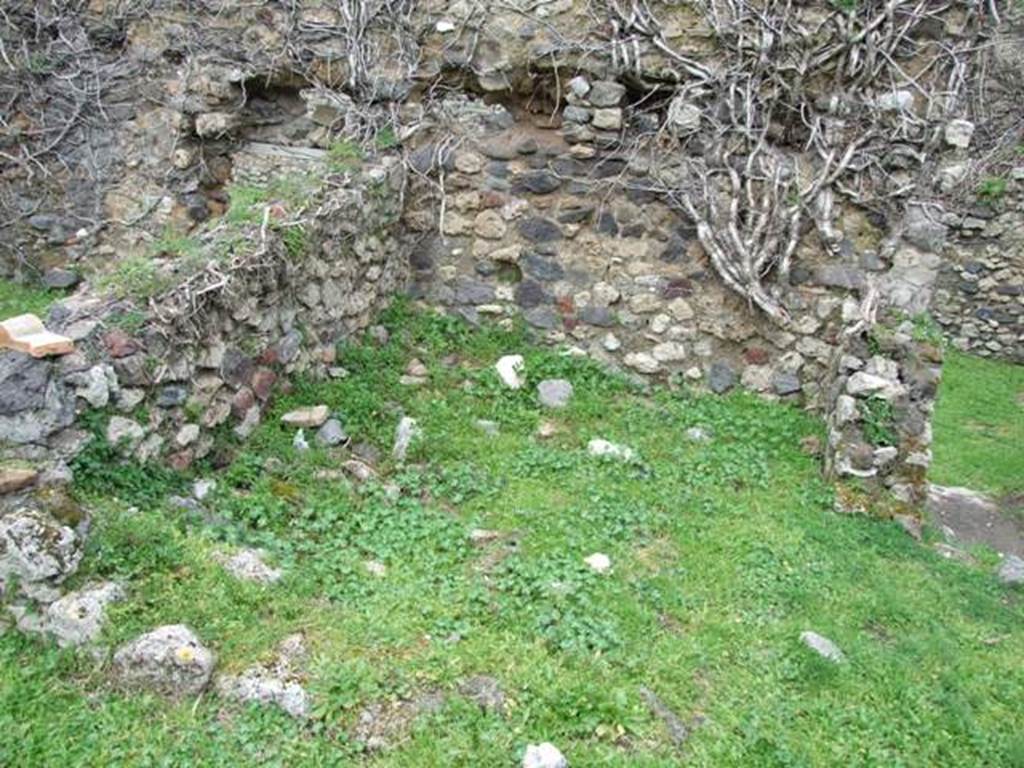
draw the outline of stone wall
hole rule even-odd
[[[1011,172],[1005,191],[990,205],[980,204],[967,213],[950,216],[948,222],[952,237],[940,274],[932,312],[946,335],[958,349],[974,354],[1024,363],[1024,165]]]
[[[213,262],[183,284],[145,302],[117,298],[88,284],[50,310],[48,326],[75,339],[76,351],[64,357],[37,360],[12,351],[0,354],[0,458],[30,460],[56,481],[66,476],[66,463],[91,437],[75,420],[84,410],[111,409],[108,438],[140,459],[165,461],[180,470],[208,454],[214,444],[212,430],[227,424],[243,437],[259,422],[262,408],[287,375],[302,371],[317,375],[341,375],[333,366],[337,343],[368,325],[372,317],[405,285],[406,267],[393,232],[400,213],[403,166],[394,157],[345,177],[345,187],[328,186],[315,195],[316,206],[307,214],[302,255],[289,250],[284,236],[287,229],[254,225],[231,234],[246,239],[245,257],[226,264]]]

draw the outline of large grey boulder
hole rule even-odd
[[[44,512],[26,507],[20,507],[0,518],[0,588],[5,592],[12,577],[26,596],[45,602],[49,602],[60,596],[55,587],[77,569],[82,557],[82,543],[75,531]]]
[[[215,657],[185,625],[165,625],[145,634],[121,647],[114,655],[114,667],[116,676],[127,686],[150,690],[171,697],[196,695],[202,692],[209,682],[215,665]]]

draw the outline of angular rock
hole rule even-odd
[[[573,387],[571,383],[564,379],[550,379],[542,381],[538,385],[538,398],[542,406],[547,408],[558,409],[566,407],[569,403],[573,394]]]
[[[30,468],[13,466],[0,466],[0,495],[16,492],[30,486],[35,483],[39,475],[38,471]]]
[[[841,663],[844,659],[844,655],[837,645],[827,638],[813,631],[805,631],[800,634],[800,640],[810,649],[825,659],[834,663]]]
[[[529,217],[521,220],[518,225],[519,234],[529,241],[537,243],[542,242],[549,242],[559,240],[563,237],[562,231],[556,222],[540,217]]]
[[[613,81],[596,81],[592,86],[586,97],[592,105],[596,107],[613,107],[619,105],[625,94],[626,88],[622,85]]]
[[[1000,566],[997,572],[997,576],[1001,584],[1009,586],[1019,586],[1024,585],[1024,559],[1015,555],[1007,555]]]
[[[699,131],[701,126],[701,109],[695,104],[687,100],[685,96],[681,95],[673,98],[669,105],[666,122],[669,131],[678,136],[688,135]]]
[[[341,445],[348,441],[349,437],[338,419],[332,418],[326,421],[316,433],[316,439],[320,444],[328,446],[334,446]]]
[[[0,589],[6,591],[12,578],[17,581],[23,593],[36,599],[50,601],[57,597],[54,587],[76,571],[82,557],[82,543],[75,531],[43,512],[26,507],[20,507],[0,518]]]
[[[607,457],[623,461],[633,461],[636,457],[635,451],[631,448],[617,444],[611,442],[600,438],[596,438],[589,441],[587,449],[589,455],[597,457]]]
[[[171,697],[193,696],[201,693],[209,683],[215,663],[215,655],[202,644],[189,628],[183,625],[165,625],[157,628],[122,646],[115,654],[113,660],[114,670],[118,679],[127,686],[149,690]]]
[[[975,126],[972,122],[961,119],[955,119],[946,124],[943,134],[945,142],[950,146],[955,148],[964,149],[969,147],[975,130]]]
[[[106,430],[106,436],[109,443],[114,446],[125,445],[133,450],[136,445],[145,437],[145,431],[143,427],[132,419],[115,415],[111,417]]]
[[[217,689],[222,696],[244,702],[262,705],[275,705],[294,718],[302,719],[309,716],[311,708],[310,696],[300,682],[302,668],[306,654],[302,635],[298,634],[286,638],[281,645],[277,658],[271,665],[256,665],[235,676],[219,675],[216,683]]]
[[[423,434],[416,420],[410,417],[402,417],[396,429],[396,435],[392,453],[393,458],[399,462],[404,462],[406,458],[411,443]]]
[[[106,582],[69,593],[48,606],[44,615],[43,630],[54,637],[60,647],[72,647],[94,642],[101,634],[106,615],[106,607],[125,598],[124,589],[114,582]]]
[[[510,389],[518,389],[522,387],[525,382],[525,363],[522,355],[507,355],[500,358],[494,366],[503,384]]]
[[[329,416],[330,410],[327,405],[321,404],[320,405],[294,410],[284,414],[281,418],[281,422],[287,426],[312,429],[320,427],[325,423]]]
[[[268,565],[264,560],[265,554],[262,550],[245,548],[231,555],[219,554],[216,558],[232,576],[243,581],[248,581],[260,584],[270,584],[279,581],[282,576],[282,571]]]
[[[545,742],[538,745],[528,744],[522,762],[522,768],[568,768],[569,763],[560,751],[552,743]]]
[[[731,389],[736,385],[737,379],[737,374],[729,364],[723,361],[715,361],[709,368],[707,377],[708,385],[712,392],[719,394],[723,394]]]

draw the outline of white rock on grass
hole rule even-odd
[[[829,639],[813,631],[805,631],[800,634],[800,640],[809,648],[827,660],[838,664],[844,660],[844,655],[837,645]]]
[[[183,625],[165,625],[157,628],[124,645],[115,653],[113,661],[115,675],[124,685],[149,690],[173,697],[197,695],[205,689],[211,677],[215,663],[215,655],[202,644],[189,628]]]
[[[507,355],[500,358],[494,366],[502,382],[510,389],[518,389],[522,387],[525,382],[524,372],[525,364],[523,357],[520,355]]]
[[[611,560],[606,554],[598,552],[585,557],[584,561],[590,569],[598,573],[607,573],[611,568]]]
[[[0,590],[6,591],[10,582],[16,582],[26,596],[45,602],[53,601],[60,596],[55,587],[76,570],[82,558],[82,543],[75,531],[41,511],[23,507],[0,517]]]
[[[268,565],[264,560],[265,554],[262,550],[254,549],[243,549],[233,554],[217,554],[216,558],[231,575],[240,580],[263,584],[270,584],[279,581],[282,576],[282,571]]]
[[[542,406],[547,408],[558,409],[566,407],[569,403],[573,395],[573,387],[571,383],[564,379],[549,379],[540,382],[537,389],[538,393],[538,398]]]
[[[293,448],[299,452],[307,452],[309,449],[309,444],[305,437],[303,429],[299,429],[293,438]]]
[[[628,462],[636,459],[636,453],[630,448],[600,438],[596,438],[589,441],[587,448],[588,454],[597,457],[606,457]]]
[[[23,606],[11,606],[10,610],[17,620],[19,629],[24,632],[42,633],[52,635],[60,647],[74,647],[94,642],[102,632],[107,606],[111,603],[125,599],[124,591],[119,585],[111,582],[104,582],[67,594],[48,606],[41,614],[25,610]]]
[[[1014,555],[1007,555],[998,570],[997,577],[1002,584],[1010,586],[1019,586],[1024,585],[1024,559]]]
[[[280,646],[277,658],[269,665],[256,665],[237,675],[219,675],[216,684],[219,693],[227,698],[264,705],[276,705],[292,717],[305,719],[310,713],[310,697],[299,681],[301,674],[301,668],[306,657],[306,651],[302,635],[296,634],[285,639]]]
[[[522,768],[568,768],[568,762],[561,752],[551,743],[545,742],[538,745],[528,744],[522,763]]]
[[[196,500],[201,501],[205,499],[216,487],[216,481],[208,479],[198,479],[193,484],[193,495]]]
[[[420,437],[422,433],[416,420],[410,417],[402,417],[397,426],[395,441],[392,454],[394,459],[399,462],[404,462],[411,444],[414,440]]]

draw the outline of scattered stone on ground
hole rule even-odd
[[[330,413],[328,405],[321,404],[319,405],[297,409],[284,414],[281,418],[281,422],[287,426],[309,429],[313,429],[318,428],[323,425],[328,418]]]
[[[950,529],[958,540],[970,544],[983,543],[1004,554],[1024,557],[1024,522],[1010,511],[1004,511],[996,501],[984,494],[966,488],[929,485],[925,508],[936,527]]]
[[[198,501],[203,501],[216,487],[216,481],[209,479],[198,479],[193,484],[193,496]]]
[[[295,434],[292,441],[294,449],[299,452],[307,452],[310,447],[305,437],[304,430],[300,428]]]
[[[364,566],[367,572],[371,575],[382,578],[387,575],[387,566],[383,563],[377,560],[369,560],[364,562]]]
[[[955,560],[970,565],[976,565],[976,560],[971,554],[964,550],[944,542],[937,542],[932,545],[937,554],[949,560]]]
[[[20,507],[0,518],[0,589],[6,593],[10,581],[15,581],[24,595],[42,602],[51,602],[60,596],[56,586],[76,570],[82,557],[82,543],[75,531],[41,511],[25,507]]]
[[[39,475],[37,471],[31,468],[14,466],[0,466],[0,495],[17,492],[26,488],[35,483]]]
[[[484,675],[476,675],[465,680],[457,686],[459,693],[473,701],[485,712],[500,715],[504,714],[506,706],[506,698],[503,690],[498,680],[492,677]]]
[[[681,747],[689,735],[689,729],[679,716],[651,690],[645,686],[640,686],[639,695],[653,715],[662,721],[674,746]]]
[[[522,768],[568,768],[569,764],[561,752],[552,744],[547,741],[538,745],[528,744],[522,762]]]
[[[340,421],[335,418],[330,418],[320,427],[316,434],[316,439],[320,444],[331,447],[341,445],[347,442],[349,438]]]
[[[214,558],[230,573],[237,579],[262,584],[270,584],[279,581],[282,576],[282,571],[268,565],[264,560],[265,554],[264,550],[244,548],[233,554],[217,553]]]
[[[497,422],[491,420],[477,419],[474,423],[475,427],[489,437],[495,437],[499,435],[499,428]]]
[[[540,439],[549,439],[558,433],[559,429],[558,425],[556,423],[549,421],[543,421],[538,427],[535,434]]]
[[[68,593],[48,606],[40,613],[26,610],[24,606],[16,605],[10,608],[18,623],[18,628],[25,632],[43,633],[53,636],[60,647],[74,647],[94,642],[102,631],[107,605],[125,599],[124,589],[111,581],[85,587],[77,591]]]
[[[998,579],[1003,584],[1009,586],[1017,586],[1024,585],[1024,559],[1015,555],[1006,555],[997,572]]]
[[[598,573],[607,573],[611,568],[611,560],[606,554],[598,552],[585,557],[584,561],[590,569]]]
[[[410,446],[413,441],[421,436],[422,432],[416,420],[410,417],[402,417],[396,429],[396,434],[395,441],[392,453],[394,459],[399,462],[404,462]]]
[[[573,387],[571,383],[564,379],[549,379],[540,382],[537,389],[538,393],[538,398],[542,406],[549,408],[558,409],[566,407],[569,403],[573,395]]]
[[[475,528],[470,531],[469,536],[470,542],[476,546],[482,546],[501,539],[505,536],[501,531],[490,530],[486,529]]]
[[[311,708],[309,695],[301,683],[307,655],[303,635],[296,634],[288,637],[280,644],[277,657],[271,665],[254,665],[239,675],[219,675],[216,682],[217,691],[224,697],[246,702],[268,705],[274,704],[294,718],[304,718],[308,716]]]
[[[376,701],[367,705],[359,714],[351,735],[353,739],[363,744],[367,750],[374,751],[384,750],[395,746],[407,736],[415,719],[421,714],[436,713],[445,705],[445,698],[442,692],[428,691],[410,699]]]
[[[815,652],[823,658],[834,663],[841,663],[844,659],[844,655],[837,645],[829,639],[813,631],[805,631],[800,634],[800,639],[807,647]]]
[[[525,363],[522,355],[507,355],[500,358],[494,366],[501,380],[505,386],[511,389],[518,389],[522,387],[525,382]]]
[[[400,383],[409,386],[417,386],[425,384],[428,380],[429,375],[429,371],[425,364],[418,359],[414,358],[406,367],[404,375],[400,377]]]
[[[114,655],[114,670],[117,677],[125,685],[149,690],[172,697],[196,695],[202,692],[209,682],[215,663],[214,654],[202,644],[189,628],[183,625],[166,625],[155,629],[122,646]]]
[[[685,432],[686,437],[689,441],[699,443],[710,442],[711,437],[707,430],[698,426],[688,428]]]
[[[344,462],[343,467],[345,472],[358,482],[363,483],[375,477],[375,472],[372,467],[366,463],[357,459],[351,459]]]
[[[596,438],[589,441],[587,448],[588,452],[591,456],[602,457],[607,457],[627,462],[635,459],[636,455],[632,448],[613,443],[604,439]]]

